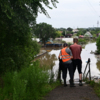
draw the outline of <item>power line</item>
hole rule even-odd
[[[88,2],[92,9],[92,12],[94,9],[94,11],[97,15],[98,17],[99,15],[95,9],[92,5],[89,0],[85,0],[87,1],[88,1]]]

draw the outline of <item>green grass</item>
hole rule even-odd
[[[100,82],[98,83],[97,83],[94,81],[86,81],[86,83],[90,85],[94,90],[97,96],[100,98]]]
[[[39,69],[39,64],[36,62],[33,63],[33,64],[26,68],[25,68],[18,72],[14,71],[16,72],[7,72],[2,78],[4,83],[4,87],[2,88],[0,88],[0,100],[39,100],[43,98],[46,94],[60,84],[58,83],[60,82],[55,82],[49,83],[49,81],[50,81],[48,72],[43,70],[40,67]]]
[[[100,98],[100,82],[98,83],[93,82],[95,81],[91,81],[90,84],[93,88],[98,97]]]

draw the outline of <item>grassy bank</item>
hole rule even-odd
[[[95,81],[90,81],[92,82],[86,82],[91,85],[89,86],[92,86],[97,96],[100,98],[100,80],[97,84]]]
[[[0,100],[38,100],[42,99],[43,96],[47,93],[53,89],[58,85],[59,85],[59,82],[54,82],[50,83],[49,75],[48,72],[43,70],[44,69],[39,68],[39,63],[37,62],[33,62],[35,63],[32,63],[29,67],[25,68],[18,72],[14,71],[16,72],[7,72],[3,77],[2,75],[3,87],[0,87]]]

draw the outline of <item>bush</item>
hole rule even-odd
[[[79,39],[79,41],[78,39],[79,43],[84,44],[86,43],[86,40],[84,39]]]
[[[73,43],[69,42],[67,43],[70,48],[70,44],[71,46],[72,44]]]
[[[32,66],[31,64],[28,68],[25,68],[19,72],[7,72],[3,78],[4,84],[4,88],[1,88],[0,91],[0,100],[37,100],[44,94],[48,91],[48,88],[45,87],[48,82],[49,76],[47,72],[42,70],[42,69],[39,68],[39,64],[36,62],[34,62]]]
[[[27,40],[26,43],[24,40],[24,43],[14,43],[13,41],[9,40],[10,41],[4,40],[5,41],[3,44],[3,40],[1,41],[0,41],[2,44],[0,46],[0,74],[3,74],[8,71],[13,71],[17,70],[17,71],[24,67],[29,66],[30,62],[34,59],[34,55],[36,55],[39,51],[39,47],[36,41],[32,41],[31,36],[29,35],[27,35],[27,38],[23,38]],[[18,39],[17,37],[15,40]],[[9,37],[8,37],[9,39],[11,38]]]
[[[96,41],[97,50],[97,54],[98,52],[100,55],[100,36],[99,36]]]

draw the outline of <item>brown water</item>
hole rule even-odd
[[[84,46],[86,47],[82,49],[81,57],[82,59],[82,71],[83,73],[86,66],[86,62],[88,59],[89,57],[91,60],[90,64],[91,70],[91,76],[96,76],[100,77],[100,55],[98,56],[95,55],[90,53],[91,51],[95,52],[96,48],[97,50],[96,43],[89,43]],[[59,66],[59,63],[58,56],[61,49],[60,47],[54,48],[50,48],[46,47],[48,48],[41,48],[46,50],[48,51],[50,51],[45,54],[37,58],[38,59],[40,59],[40,63],[41,67],[45,66],[44,69],[48,69],[48,72],[51,73],[51,69],[54,74],[54,77],[56,80]],[[79,78],[77,69],[75,73],[75,79],[78,79]],[[67,73],[67,80],[69,80],[69,76]]]

